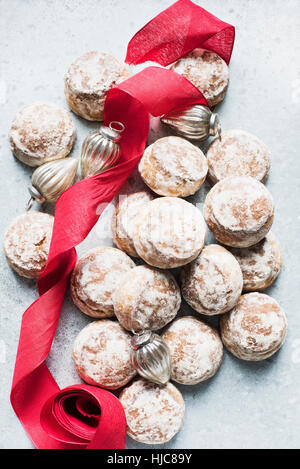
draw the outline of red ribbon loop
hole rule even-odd
[[[54,394],[44,405],[41,412],[41,425],[45,432],[51,437],[61,443],[78,447],[113,449],[123,448],[125,443],[126,431],[126,422],[124,410],[119,400],[113,395],[107,391],[88,385],[74,385]]]
[[[229,64],[233,48],[235,36],[235,30],[234,26],[222,21],[201,7],[193,3],[189,0],[180,0],[159,14],[136,33],[129,43],[125,62],[136,65],[149,61],[158,63],[164,67],[176,61],[196,48],[202,48],[215,52]]]

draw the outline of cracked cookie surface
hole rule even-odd
[[[101,320],[92,322],[82,329],[76,338],[73,349],[73,358],[76,369],[81,378],[89,384],[103,387],[109,389],[117,389],[127,383],[137,374],[131,363],[131,338],[130,334],[121,327],[118,322],[103,319]]]
[[[6,232],[4,238],[4,249],[7,260],[13,269],[20,275],[29,278],[37,278],[42,273],[47,261],[52,233],[54,217],[48,214],[34,211],[32,211],[19,216],[11,223]]]
[[[233,310],[221,317],[220,325],[222,341],[227,349],[238,358],[248,361],[260,361],[268,358],[277,352],[281,347],[285,341],[287,326],[287,322],[285,314],[278,303],[272,298],[265,294],[255,292],[246,294],[241,296],[238,303]]]
[[[81,311],[89,316],[97,318],[102,318],[114,316],[114,309],[112,299],[112,294],[119,284],[124,274],[136,265],[125,253],[118,249],[104,246],[91,249],[78,260],[71,277],[70,284],[70,290],[72,299],[75,304]]]
[[[112,55],[106,53],[95,51],[89,51],[76,59],[70,66],[65,76],[65,93],[66,99],[71,109],[78,115],[88,120],[95,121],[102,121],[104,116],[104,104],[108,91],[119,84],[130,76],[129,70],[126,65]]]

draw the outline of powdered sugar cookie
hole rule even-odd
[[[191,307],[201,314],[210,315],[222,314],[230,310],[237,302],[242,292],[243,284],[243,278],[241,269],[237,261],[232,254],[221,246],[212,244],[204,247],[200,254],[194,261],[183,268],[181,273],[182,287],[182,294],[184,298]]]
[[[240,264],[243,276],[243,287],[244,291],[253,291],[265,289],[273,283],[279,274],[282,266],[282,251],[279,243],[275,235],[270,231],[264,239],[259,243],[248,248],[240,249],[231,248],[230,250]]]
[[[87,383],[109,389],[117,389],[125,385],[135,376],[136,372],[132,366],[130,357],[131,351],[131,336],[116,322],[109,320],[99,320],[91,323],[84,327],[78,335],[75,341],[73,349],[73,358],[76,369],[81,378]]]
[[[266,181],[270,168],[270,152],[266,145],[255,136],[247,132],[240,130],[229,130],[222,133],[222,139],[215,139],[209,147],[207,154],[207,160],[209,172],[209,179],[214,184],[227,177],[240,176],[250,176],[262,182]]]
[[[239,301],[235,308],[221,318],[221,335],[224,344],[229,351],[238,358],[249,361],[259,361],[268,358],[278,351],[283,344],[286,336],[287,323],[285,314],[276,301],[267,295],[255,292],[247,294],[240,297]]]
[[[252,246],[262,240],[266,235],[272,226],[274,215],[274,204],[273,199],[270,193],[263,184],[251,177],[244,176],[227,178],[219,182],[211,189],[206,198],[204,208],[204,217],[211,231],[217,240],[223,244],[230,246],[239,248]]]
[[[183,423],[185,407],[183,398],[180,392],[173,384],[169,383],[163,387],[157,385],[138,378],[121,392],[120,400],[125,412],[127,423],[127,434],[136,441],[146,444],[159,444],[166,443],[178,433]]]
[[[10,225],[5,234],[4,239],[4,249],[7,260],[13,269],[21,276],[29,278],[38,278],[43,271],[47,261],[52,233],[54,218],[49,214],[34,211],[30,211],[17,217]]]
[[[70,289],[72,298],[77,307],[84,313],[90,316],[99,318],[112,317],[114,313],[112,298],[112,294],[119,284],[123,275],[136,265],[125,253],[117,249],[108,247],[99,247],[90,250],[83,256],[78,261],[72,274],[70,284]]]
[[[71,65],[68,70],[65,77],[65,95],[70,108],[78,115],[88,120],[95,121],[103,121],[104,104],[107,93],[110,89],[116,86],[129,77],[129,71],[126,65],[110,54],[94,51],[90,51],[77,58]]]
[[[203,94],[208,102],[209,106],[214,106],[224,99],[229,83],[229,70],[227,65],[223,59],[213,52],[201,49],[195,49],[186,56],[180,59],[171,66],[172,70],[182,75],[196,86]]]
[[[187,316],[175,320],[169,325],[162,336],[170,349],[172,365],[172,372],[171,379],[179,383],[186,385],[193,385],[208,379],[215,375],[222,362],[223,354],[223,346],[220,338],[217,332],[208,325],[192,316]]]
[[[191,262],[200,252],[204,244],[206,232],[206,227],[201,212],[192,204],[182,199],[173,197],[162,197],[154,200],[148,203],[144,210],[144,213],[137,224],[134,234],[134,244],[137,252],[142,259],[149,264],[159,268],[174,268]]]
[[[9,134],[11,150],[18,159],[29,166],[39,166],[46,162],[63,158],[69,154],[72,148],[75,138],[76,130],[70,113],[56,105],[51,103],[39,103],[39,102],[25,107],[18,112],[13,120]]]
[[[169,272],[160,270],[149,266],[144,265],[133,268],[125,275],[113,295],[114,312],[120,323],[125,329],[139,331],[143,328],[153,330],[157,330],[163,327],[175,317],[180,307],[181,301],[181,297],[179,288],[175,279]]]
[[[138,257],[133,241],[133,233],[136,221],[142,214],[145,203],[153,200],[154,196],[148,191],[138,191],[140,192],[133,193],[126,196],[122,196],[116,206],[111,225],[112,239],[119,249],[134,257]]]
[[[157,140],[151,145],[147,147],[139,164],[139,171],[144,182],[155,192],[160,195],[169,196],[185,197],[194,194],[202,185],[206,177],[208,169],[206,159],[203,153],[200,149],[183,138],[173,136],[169,136]]]

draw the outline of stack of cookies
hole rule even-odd
[[[287,324],[285,314],[276,301],[261,291],[273,283],[280,272],[282,260],[280,244],[271,229],[274,216],[274,202],[265,184],[270,168],[270,153],[266,145],[255,136],[240,130],[228,130],[210,144],[206,155],[196,146],[177,136],[162,137],[146,148],[138,168],[146,189],[122,197],[116,204],[111,227],[112,239],[117,248],[100,246],[89,251],[79,259],[71,277],[71,296],[76,306],[85,314],[97,320],[85,327],[76,338],[73,351],[74,362],[79,375],[85,382],[112,390],[126,386],[119,395],[126,414],[129,435],[136,440],[148,444],[160,444],[168,441],[180,430],[184,415],[184,402],[179,390],[171,382],[163,387],[135,378],[136,372],[131,363],[131,331],[146,329],[160,331],[170,350],[172,363],[172,381],[185,385],[193,385],[213,377],[221,365],[223,356],[223,345],[238,358],[250,361],[264,360],[277,352],[284,342]],[[104,102],[107,91],[130,75],[125,65],[105,54],[90,52],[79,58],[70,66],[65,79],[65,91],[67,102],[75,113],[88,120],[102,120]],[[20,274],[29,277],[38,277],[46,262],[53,221],[48,215],[32,212],[21,217],[11,225],[5,236],[5,253],[10,264]],[[214,53],[197,49],[170,68],[186,77],[202,91],[212,107],[224,99],[229,82],[228,66]],[[13,124],[11,138],[13,151],[20,160],[37,166],[44,157],[37,142],[39,133],[45,132],[45,125],[32,136],[30,126],[36,110],[44,112],[41,106],[33,110],[25,109]],[[55,149],[63,158],[69,151],[74,139],[73,127],[66,116],[69,131],[58,148],[45,143],[50,160]],[[213,185],[206,198],[203,211],[185,199],[198,191],[206,179]],[[220,333],[205,322],[205,316],[220,316]],[[195,314],[178,318],[183,297]],[[205,245],[207,226],[216,240],[214,244]],[[29,146],[24,132],[33,143]],[[52,111],[57,118],[58,111]]]
[[[170,349],[172,361],[172,381],[187,385],[196,384],[212,377],[221,366],[224,346],[238,358],[253,361],[263,360],[274,354],[283,344],[286,333],[286,317],[276,301],[260,291],[273,284],[281,269],[281,247],[276,237],[270,230],[274,216],[274,203],[271,195],[261,181],[266,180],[270,166],[270,156],[267,147],[255,137],[243,131],[227,131],[223,137],[212,142],[206,156],[195,146],[180,137],[163,137],[146,149],[139,165],[139,172],[148,188],[121,198],[116,205],[112,221],[112,238],[117,248],[96,248],[80,259],[71,279],[71,292],[74,301],[83,312],[99,318],[108,317],[103,305],[110,301],[110,316],[115,315],[119,321],[118,330],[128,337],[126,354],[112,337],[99,342],[98,329],[102,321],[93,322],[79,334],[74,347],[74,361],[79,373],[87,382],[114,389],[107,385],[107,376],[115,375],[123,379],[125,369],[127,373],[126,383],[131,380],[129,335],[131,329],[138,330],[142,327],[153,330],[163,329],[162,334]],[[126,411],[129,433],[133,438],[144,443],[164,443],[168,436],[158,416],[167,414],[162,403],[166,392],[171,400],[169,421],[175,435],[182,423],[183,401],[177,399],[172,384],[163,389],[139,379],[126,387],[120,397]],[[194,194],[202,185],[207,175],[213,186],[207,195],[204,206],[204,217],[198,208],[182,198]],[[96,378],[89,371],[95,359],[92,352],[107,357],[107,372]],[[195,312],[195,315],[176,318],[180,309],[181,295]],[[220,315],[220,334],[204,321],[204,316]],[[206,224],[218,243],[205,245]],[[179,286],[173,274],[169,270],[180,266]],[[135,266],[128,256],[142,259],[146,264]],[[161,394],[161,405],[156,401]],[[115,360],[112,370],[112,356]]]
[[[131,382],[132,370],[130,363],[130,331],[143,329],[160,330],[170,350],[172,362],[172,381],[186,385],[193,385],[213,377],[221,365],[223,356],[223,345],[239,359],[257,361],[270,357],[282,346],[286,333],[286,317],[277,302],[260,291],[271,285],[281,270],[281,249],[277,238],[270,230],[274,216],[274,202],[265,185],[270,168],[270,153],[266,145],[255,136],[240,130],[228,130],[210,144],[206,155],[196,146],[177,136],[162,137],[146,148],[138,169],[146,188],[122,197],[117,201],[112,221],[112,239],[118,249],[106,247],[93,249],[79,260],[71,278],[71,294],[76,305],[85,313],[100,319],[84,328],[76,339],[73,353],[75,365],[81,377],[89,383],[115,390],[128,383],[120,396],[127,418],[128,434],[137,441],[150,444],[166,442],[179,431],[183,420],[184,402],[179,391],[170,383],[163,388],[138,378]],[[197,50],[171,67],[191,80],[205,95],[211,105],[215,105],[224,98],[229,82],[228,68],[222,60],[211,52]],[[196,193],[207,179],[213,186],[205,200],[203,215],[198,207],[183,199]],[[205,316],[220,315],[220,333],[205,322]],[[182,297],[196,313],[191,316],[179,317]],[[216,240],[215,244],[205,245],[207,225]],[[114,335],[106,333],[109,324],[116,329]],[[135,266],[130,258],[142,260],[143,264]],[[104,319],[110,316],[116,316],[118,323]],[[176,274],[169,270],[180,267]],[[99,341],[99,331],[102,327],[103,332]]]

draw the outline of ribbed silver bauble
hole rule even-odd
[[[117,162],[121,153],[121,148],[118,142],[120,141],[121,135],[124,129],[124,125],[122,123],[113,121],[109,124],[109,128],[103,125],[98,130],[89,134],[85,139],[82,146],[81,157],[81,170],[83,178],[98,174],[114,166]]]
[[[159,385],[165,385],[170,380],[171,372],[171,360],[169,348],[164,340],[158,335],[150,331],[146,331],[139,334],[134,335],[131,340],[132,349],[131,356],[132,365],[141,376],[146,379]]]
[[[206,140],[209,136],[221,135],[221,128],[219,118],[217,114],[212,112],[208,107],[200,105],[193,105],[195,106],[174,111],[164,115],[161,118],[162,122],[170,127],[178,134],[190,140],[196,140],[201,141]]]
[[[50,202],[56,202],[60,195],[73,184],[76,175],[78,164],[78,160],[75,158],[69,157],[67,158],[53,161],[46,163],[39,167],[33,172],[31,182],[32,182],[32,186],[28,188],[31,197],[26,208],[29,210],[32,206],[34,200],[41,204],[45,201]]]

